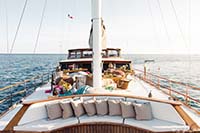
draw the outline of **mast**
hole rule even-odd
[[[101,30],[101,8],[102,0],[91,0],[92,11],[92,15],[93,31],[93,87],[99,89],[102,87],[102,67],[101,69],[102,63],[102,55],[101,57],[102,47]]]

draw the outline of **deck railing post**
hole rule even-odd
[[[36,88],[36,82],[34,77],[33,81],[34,85],[34,91]]]
[[[14,87],[10,87],[10,108],[12,105],[12,88]]]
[[[48,69],[48,83],[50,80],[50,73]]]
[[[168,79],[169,85],[169,97],[170,95],[169,100],[173,99],[172,92],[173,92],[172,89],[172,82],[169,80]]]
[[[43,80],[44,72],[41,77],[42,81],[42,86],[44,83],[44,78]]]
[[[158,69],[158,82],[157,80],[158,84],[158,89],[160,89],[160,66]]]
[[[26,82],[25,80],[24,84],[25,96],[27,95],[27,90],[26,86]]]
[[[185,100],[187,106],[189,102],[188,99],[188,95],[189,95],[188,91],[189,87],[187,83],[186,85],[186,89]]]
[[[144,65],[144,76],[143,77],[146,82],[146,65]]]
[[[172,92],[171,81],[169,80],[168,79],[169,83],[169,94],[171,98],[172,96]]]

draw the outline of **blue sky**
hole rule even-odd
[[[174,0],[173,1],[184,37],[187,42],[185,43],[182,37],[177,23],[176,18],[169,0],[159,0],[163,14],[170,40],[168,40],[158,3],[158,0],[103,0],[102,13],[106,28],[107,38],[107,47],[122,47],[123,53],[156,54],[198,54],[200,51],[200,42],[199,38],[200,32],[200,16],[199,14],[200,0]],[[88,39],[91,22],[91,0],[47,0],[47,6],[36,53],[66,53],[68,49],[73,48],[88,47]],[[27,6],[17,39],[12,53],[33,53],[34,46],[41,17],[44,0],[28,0]],[[9,45],[11,45],[25,0],[0,0],[0,53],[7,53],[6,36],[6,8],[7,6],[8,24],[8,35]],[[189,19],[189,1],[191,2],[191,19]],[[75,18],[72,20],[66,18],[67,14],[71,14]],[[152,12],[152,16],[150,11],[150,9]]]

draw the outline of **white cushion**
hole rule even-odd
[[[136,99],[130,98],[126,98],[126,101],[129,102],[135,103],[136,101]]]
[[[90,96],[92,97],[81,97],[80,99],[83,101],[94,100],[94,97]]]
[[[163,103],[155,102],[151,102],[152,111],[153,115],[154,118],[163,120],[168,121],[175,122],[173,123],[178,123],[182,125],[185,125],[185,121],[182,118],[178,113],[174,107],[172,105]]]
[[[125,101],[125,97],[119,97],[115,96],[111,96],[107,99],[112,100],[114,100]]]
[[[80,117],[79,118],[80,123],[88,123],[92,122],[90,123],[97,122],[107,122],[118,123],[122,124],[123,122],[123,118],[120,116],[108,116],[110,115],[98,116],[99,115],[91,116],[84,115]]]
[[[150,101],[152,102],[145,100],[141,100],[129,98],[127,98],[126,101],[136,103],[142,103],[149,102],[151,103],[152,113],[153,117],[157,119],[160,119],[166,121],[170,121],[176,123],[182,124],[185,125],[185,123],[183,119],[181,117],[177,112],[173,106],[169,104],[157,102]],[[171,115],[168,115],[169,114]]]
[[[108,98],[108,96],[95,96],[94,99],[97,100],[107,100]]]
[[[126,120],[125,118],[124,124],[130,125],[133,126],[140,128],[141,128],[153,131],[154,132],[158,132],[173,131],[186,131],[190,128],[188,126],[166,121],[157,119],[147,120],[141,120],[141,121],[133,119],[134,118],[127,118]]]
[[[47,104],[54,103],[58,101],[52,101],[50,102],[37,103],[32,105],[31,105],[25,113],[21,120],[19,121],[19,125],[24,124],[35,121],[47,118],[47,112],[45,106]]]
[[[66,119],[59,118],[61,119],[50,120],[44,119],[32,122],[27,124],[15,126],[14,129],[16,131],[35,131],[39,132],[44,131],[49,131],[60,128],[71,125],[76,124],[78,124],[78,119],[75,117],[71,117]]]

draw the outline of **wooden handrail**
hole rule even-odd
[[[23,105],[22,107],[17,113],[11,120],[5,128],[4,131],[12,131],[14,126],[17,126],[18,123],[21,119],[25,113],[26,111],[30,106],[31,105]]]
[[[157,83],[150,79],[141,77],[141,76],[136,75],[137,77],[148,83],[156,88],[160,89],[161,91],[177,100],[180,100],[178,99],[172,95],[172,92],[174,92],[174,93],[182,96],[188,98],[186,99],[190,99],[192,101],[197,102],[195,103],[200,104],[200,100],[194,98],[186,94],[184,94],[175,90],[174,91],[171,87],[167,87],[165,86],[159,85],[162,89],[158,88],[158,85]],[[186,103],[181,101],[184,105],[189,107],[190,108],[195,112],[198,114],[200,114],[200,111],[194,108],[193,108]],[[178,82],[170,80],[166,78],[164,78],[150,73],[146,73],[149,74],[158,78],[161,78],[170,82],[176,83]],[[186,87],[192,87],[190,86],[189,86],[183,83],[178,84],[180,85],[184,85]],[[142,70],[135,69],[138,71],[143,72]],[[168,90],[169,92],[164,91],[163,89],[164,89]]]
[[[189,125],[192,131],[199,131],[200,128],[197,124],[197,123],[192,120],[190,116],[188,116],[188,114],[183,110],[181,106],[174,106],[174,107],[176,110],[186,123],[188,125]]]
[[[101,96],[116,97],[123,97],[137,99],[142,100],[146,100],[155,102],[159,102],[173,105],[182,105],[182,103],[178,101],[166,100],[162,100],[154,98],[143,97],[141,96],[125,95],[123,94],[124,95],[118,94],[83,94],[79,95],[74,95],[62,97],[57,97],[50,99],[41,100],[30,102],[23,102],[24,105],[30,105],[38,103],[47,102],[49,101],[60,100],[68,98],[81,97],[89,97],[87,96],[92,97]]]

